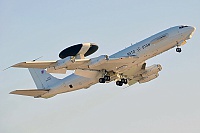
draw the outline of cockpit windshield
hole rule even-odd
[[[189,26],[179,26],[179,29],[181,29]]]

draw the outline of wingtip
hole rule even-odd
[[[20,63],[13,65],[6,68],[1,71],[4,71],[12,67],[21,67],[20,64],[22,63]],[[25,62],[21,62],[23,63]]]
[[[16,90],[14,91],[12,91],[8,94],[15,94]]]
[[[22,67],[22,63],[23,64],[27,62],[22,62],[15,64],[9,67]]]

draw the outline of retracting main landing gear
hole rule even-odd
[[[116,85],[118,86],[122,86],[123,84],[127,84],[128,82],[128,80],[124,78],[122,78],[120,82],[120,80],[116,81]]]
[[[128,82],[128,80],[124,78],[122,78],[121,81],[122,83],[127,84]]]
[[[99,78],[99,83],[106,83],[108,80],[108,82],[111,81],[111,77],[109,76],[113,76],[115,73],[108,72],[105,70],[103,70],[102,73],[102,78]],[[118,86],[122,86],[123,84],[127,84],[128,82],[128,80],[121,74],[117,74],[118,80],[116,82],[117,87]]]
[[[187,42],[185,41],[178,42],[177,40],[177,44],[176,47],[177,45],[176,52],[180,53],[180,52],[183,50],[179,47],[185,44]]]
[[[103,78],[99,78],[99,83],[105,83],[105,79]]]
[[[110,76],[106,75],[102,78],[99,78],[99,83],[105,83],[106,81],[110,81]]]
[[[123,82],[121,81],[116,81],[116,85],[118,86],[122,86],[123,84]]]
[[[106,75],[104,77],[105,81],[110,81],[110,76]]]

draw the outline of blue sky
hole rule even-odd
[[[197,29],[193,37],[186,45],[182,47],[183,52],[179,54],[173,49],[151,59],[147,61],[147,65],[161,64],[163,68],[158,78],[150,82],[143,84],[136,84],[126,89],[115,86],[115,83],[103,84],[98,84],[93,86],[86,90],[82,90],[58,95],[50,99],[36,99],[29,97],[10,95],[8,93],[16,89],[31,89],[36,88],[30,75],[27,69],[21,69],[13,68],[0,72],[0,132],[5,133],[22,132],[20,133],[66,132],[77,133],[81,132],[88,133],[109,133],[113,132],[118,133],[130,133],[134,132],[147,133],[167,133],[171,132],[192,133],[200,133],[200,105],[199,107],[200,95],[199,68],[200,64],[199,59],[200,55],[199,50],[200,38],[199,40],[200,19],[199,15],[200,11],[200,0],[184,1],[186,0],[166,1],[153,0],[151,1],[135,1],[131,0],[117,1],[112,0],[102,1],[98,0],[94,1],[90,0],[75,1],[61,0],[60,1],[52,0],[47,1],[41,0],[28,1],[24,0],[0,0],[0,51],[1,59],[0,70],[19,62],[32,60],[38,57],[43,56],[42,60],[57,60],[59,52],[65,48],[74,44],[84,42],[96,42],[99,46],[99,50],[90,57],[94,57],[103,54],[109,55],[122,49],[133,43],[140,41],[156,33],[173,26],[184,24],[195,26]]]

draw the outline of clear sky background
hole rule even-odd
[[[107,84],[97,84],[86,90],[80,90],[55,96],[49,99],[37,99],[9,94],[9,92],[18,89],[31,89],[36,88],[34,83],[27,69],[12,68],[5,71],[0,72],[0,133],[53,133],[57,132],[74,133],[162,133],[200,133],[200,81],[199,83],[200,67],[200,37],[200,0],[167,0],[163,1],[157,0],[125,0],[121,1],[117,0],[108,0],[104,1],[100,0],[83,0],[79,1],[59,0],[0,0],[0,57],[1,61],[0,66],[0,70],[22,61],[29,61],[41,56],[43,56],[42,60],[57,60],[59,52],[67,47],[77,43],[88,42],[96,42],[99,46],[99,50],[90,57],[94,57],[103,54],[112,54],[128,46],[132,43],[140,41],[154,34],[170,27],[183,24],[195,26],[197,29],[193,37],[186,45],[182,47],[182,53],[176,53],[174,48],[147,61],[148,65],[161,64],[163,68],[158,78],[150,82],[143,84],[136,84],[126,89],[122,87],[117,87],[114,82]]]

